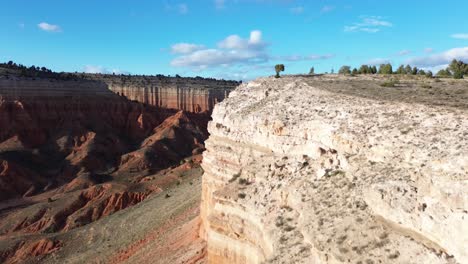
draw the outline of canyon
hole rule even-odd
[[[465,246],[468,242],[468,82],[464,80],[428,79],[423,77],[402,77],[395,87],[383,87],[389,77],[377,75],[367,76],[311,75],[262,78],[246,83],[210,79],[155,76],[129,76],[93,74],[73,74],[65,78],[29,78],[14,76],[0,77],[0,253],[0,263],[160,263],[357,263],[467,263],[468,255]]]
[[[206,79],[191,79],[160,77],[164,82],[157,84],[158,91],[150,94],[158,98],[157,103],[144,100],[150,91],[134,85],[140,79],[126,76],[128,86],[119,85],[119,91],[110,88],[111,84],[100,79],[120,80],[121,76],[86,76],[70,75],[65,78],[38,78],[21,77],[11,73],[0,78],[0,263],[78,263],[89,262],[122,263],[139,257],[139,262],[146,262],[156,255],[165,263],[188,261],[196,263],[205,259],[204,242],[198,235],[202,170],[200,166],[204,140],[208,137],[207,126],[214,103],[222,100],[238,83]],[[148,252],[143,249],[149,246],[156,247],[160,250]]]
[[[420,78],[402,78],[396,87],[383,87],[388,78],[381,76],[348,77],[333,75],[318,76],[288,76],[280,79],[261,78],[240,86],[215,108],[208,129],[210,136],[206,143],[202,166],[204,170],[201,215],[203,225],[200,234],[207,242],[207,263],[468,263],[468,223],[468,82]]]

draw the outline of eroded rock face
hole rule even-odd
[[[207,241],[209,263],[437,263],[464,263],[468,261],[466,246],[468,242],[468,111],[465,103],[443,105],[434,93],[426,98],[417,81],[402,83],[426,99],[419,101],[406,96],[398,100],[399,89],[379,87],[379,79],[367,79],[368,88],[360,85],[361,80],[326,77],[288,77],[280,79],[261,79],[242,85],[230,94],[229,98],[215,107],[203,160],[204,175],[201,213],[203,224],[202,234]],[[468,89],[463,88],[456,98],[468,98]],[[449,95],[450,89],[444,90],[444,81],[438,89]],[[378,91],[370,97],[365,94],[372,90]]]
[[[222,101],[239,83],[234,81],[217,80],[213,79],[194,78],[154,77],[146,76],[142,77],[136,76],[129,77],[111,76],[96,76],[90,75],[86,78],[96,79],[106,84],[110,90],[121,95],[133,100],[159,107],[171,109],[176,109],[194,113],[207,112],[211,112],[215,104]]]

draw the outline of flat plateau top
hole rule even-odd
[[[398,76],[400,75],[384,76],[360,75],[355,77],[334,75],[323,75],[321,76],[299,76],[308,84],[314,87],[335,93],[360,97],[377,100],[421,104],[437,106],[444,106],[464,109],[468,109],[468,79],[459,80],[440,78],[429,78],[417,76]],[[393,87],[383,87],[384,84],[392,81],[390,80],[397,80]],[[286,76],[283,78],[297,78],[297,76]]]

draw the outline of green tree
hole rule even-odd
[[[405,70],[405,74],[409,74],[408,75],[412,73],[412,69],[410,65],[406,65]]]
[[[436,75],[440,77],[450,77],[451,75],[450,71],[446,69],[441,69]]]
[[[377,74],[378,72],[377,68],[375,65],[371,67],[371,73],[373,74]]]
[[[396,72],[396,74],[400,74],[401,75],[406,73],[405,68],[403,65],[400,65]]]
[[[345,75],[347,74],[351,74],[351,67],[349,66],[342,66],[339,70],[339,72],[337,73]]]
[[[352,74],[353,76],[358,74],[359,73],[357,69],[355,67],[352,71]]]
[[[280,74],[279,73],[284,71],[285,70],[285,66],[282,64],[279,64],[275,65],[276,76],[274,77],[279,78],[280,78]]]
[[[433,72],[431,71],[427,71],[426,73],[426,77],[431,78],[433,78]]]
[[[423,70],[419,70],[418,73],[420,75],[425,76],[426,74],[427,73]]]
[[[359,70],[359,73],[362,74],[370,74],[371,72],[371,70],[369,66],[367,65],[362,65]]]
[[[379,74],[391,74],[393,73],[393,69],[391,64],[389,62],[388,64],[384,64],[380,65],[379,72]]]
[[[418,68],[417,67],[413,67],[413,68],[411,72],[412,75],[417,75],[418,73]]]
[[[309,72],[310,75],[314,75],[315,74],[315,70],[314,67],[311,67],[310,71]]]
[[[453,78],[456,79],[463,79],[464,74],[460,71],[457,71],[453,73]]]
[[[452,73],[454,78],[457,79],[462,79],[464,75],[468,75],[468,64],[465,64],[462,60],[458,61],[454,59],[449,66],[449,71]]]

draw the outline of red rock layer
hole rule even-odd
[[[41,239],[41,240],[25,242],[20,242],[13,248],[9,250],[5,251],[0,251],[0,262],[5,263],[21,263],[27,259],[32,257],[36,257],[36,260],[41,257],[52,253],[58,250],[62,247],[62,241],[55,241],[47,239]]]

